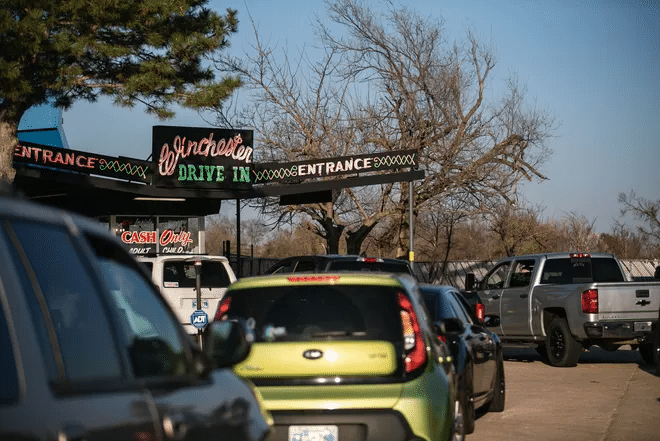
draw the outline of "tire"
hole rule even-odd
[[[505,382],[503,358],[502,352],[500,351],[497,357],[497,362],[496,375],[493,393],[493,396],[487,407],[487,412],[500,412],[504,411],[505,403]]]
[[[639,352],[644,363],[648,364],[654,367],[660,365],[660,348],[658,342],[658,338],[654,337],[651,342],[643,344],[639,346]]]
[[[542,360],[547,361],[547,349],[545,343],[539,343],[535,348],[535,350],[541,358]]]
[[[462,397],[463,409],[463,420],[464,432],[466,435],[474,432],[475,426],[476,415],[473,396],[473,370],[472,365],[467,365],[463,383],[460,392]]]
[[[546,341],[546,353],[549,364],[558,367],[571,367],[577,365],[582,349],[581,344],[573,338],[565,318],[556,317],[551,320],[547,330]]]
[[[452,434],[451,441],[465,441],[465,421],[464,419],[465,411],[463,399],[462,400],[463,395],[460,387],[456,396],[454,404],[453,421]]]

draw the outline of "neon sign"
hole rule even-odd
[[[151,163],[132,158],[118,157],[113,157],[92,153],[41,145],[22,141],[14,148],[13,161],[14,165],[22,164],[29,166],[44,167],[69,171],[107,176],[127,180],[149,183],[151,179]]]
[[[153,151],[152,155],[156,172],[155,184],[163,187],[224,188],[239,188],[249,186],[253,151],[252,144],[253,132],[249,130],[237,130],[167,126],[153,126]]]
[[[271,182],[294,182],[309,179],[351,174],[362,174],[387,170],[406,168],[416,168],[418,164],[418,152],[413,150],[371,154],[359,155],[284,163],[271,163],[255,164],[253,170],[253,180],[255,184]]]

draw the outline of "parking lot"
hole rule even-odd
[[[470,441],[521,440],[530,441],[649,441],[660,440],[660,380],[647,365],[642,364],[638,352],[625,347],[615,352],[607,352],[595,347],[581,355],[579,366],[570,368],[552,367],[544,363],[533,349],[507,348],[505,352],[506,404],[504,412],[481,415],[477,420],[475,432],[466,438]]]

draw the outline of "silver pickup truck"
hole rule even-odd
[[[475,291],[485,306],[485,314],[500,316],[499,324],[494,330],[504,343],[519,343],[534,344],[541,355],[553,366],[575,366],[583,350],[595,344],[607,350],[615,350],[625,344],[638,347],[644,362],[657,365],[658,351],[658,339],[651,337],[659,325],[660,282],[628,282],[618,260],[614,255],[602,253],[551,253],[509,257],[502,260],[488,272],[482,281],[474,283],[474,277],[469,274],[466,280],[466,291]]]

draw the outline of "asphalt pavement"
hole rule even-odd
[[[544,363],[533,349],[505,348],[506,405],[503,413],[488,413],[478,416],[475,432],[467,436],[467,441],[499,441],[503,440],[548,441],[660,441],[660,377],[655,375],[655,370],[644,364],[638,352],[625,347],[611,353],[595,347],[582,354],[578,366],[567,368],[557,368]]]

